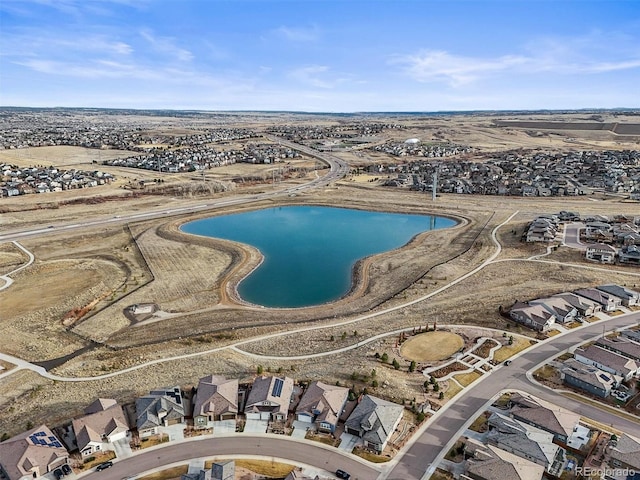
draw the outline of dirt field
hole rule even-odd
[[[544,247],[519,242],[526,223],[539,214],[573,209],[583,214],[638,214],[638,205],[603,196],[558,199],[444,195],[433,202],[429,195],[378,186],[359,177],[339,182],[336,186],[251,207],[296,204],[340,205],[355,208],[449,215],[464,221],[458,228],[426,232],[401,249],[368,259],[357,266],[351,293],[342,300],[319,307],[293,310],[249,308],[234,296],[234,285],[260,260],[259,252],[229,243],[180,234],[178,225],[195,217],[173,217],[124,225],[111,224],[63,234],[54,232],[20,242],[36,256],[36,262],[13,277],[14,284],[0,292],[0,327],[3,331],[2,351],[33,361],[52,360],[98,343],[80,355],[56,365],[52,372],[67,376],[98,375],[176,355],[203,351],[268,333],[291,332],[285,336],[260,340],[240,346],[248,354],[282,357],[326,352],[350,345],[360,345],[347,352],[305,360],[263,359],[228,350],[142,368],[125,375],[83,383],[50,382],[22,370],[0,381],[0,432],[18,433],[29,420],[54,425],[77,413],[99,395],[128,401],[158,385],[194,385],[199,377],[213,373],[250,380],[260,364],[268,371],[281,370],[300,380],[321,380],[371,388],[370,382],[350,380],[355,370],[359,379],[376,369],[379,386],[374,393],[389,399],[423,398],[423,375],[407,372],[409,361],[403,359],[394,335],[363,344],[371,336],[438,322],[438,328],[456,324],[490,326],[512,333],[533,334],[499,316],[498,307],[545,295],[608,282],[639,285],[638,269],[614,267],[610,272],[523,260],[546,251]],[[64,223],[194,205],[213,199],[280,188],[269,183],[237,186],[237,191],[204,196],[139,195],[115,186],[1,200],[0,229],[6,230]],[[439,119],[428,125],[417,121],[387,136],[398,141],[411,137],[468,144],[486,153],[516,147],[556,150],[595,148],[638,148],[634,139],[593,139],[570,132],[575,141],[556,133],[540,137],[509,127],[494,127],[490,118],[478,116],[455,124]],[[495,251],[490,232],[517,210],[518,214],[497,233],[503,249],[498,262],[433,297],[397,311],[358,321],[358,317],[427,295],[478,266]],[[26,255],[10,243],[0,244],[0,273],[5,273],[27,261]],[[93,151],[56,150],[50,162],[92,162]],[[592,268],[577,252],[562,247],[543,260],[569,262]],[[206,173],[222,179],[255,172],[253,165],[235,165]],[[126,308],[136,304],[155,304],[159,311],[152,317],[141,320],[127,315]],[[350,151],[337,154],[355,164],[383,161],[385,157]],[[402,363],[399,371],[381,363],[373,355],[385,352]],[[499,358],[528,345],[524,339],[498,351]],[[127,178],[145,178],[145,171],[126,171]],[[290,331],[312,325],[324,328],[305,332]],[[185,179],[174,175],[164,177],[168,183]],[[317,177],[310,171],[307,180]],[[43,152],[40,163],[48,159]]]
[[[429,362],[441,360],[449,357],[459,350],[464,344],[464,340],[458,335],[448,332],[440,332],[436,331],[422,334],[413,337],[402,344],[400,351],[403,358],[420,362]]]

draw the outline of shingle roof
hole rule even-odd
[[[580,421],[580,415],[574,413],[556,405],[531,396],[516,393],[511,396],[510,401],[515,405],[510,412],[515,418],[527,421],[543,429],[552,433],[569,437],[572,434],[574,426]]]
[[[238,379],[232,379],[228,380],[222,376],[210,375],[200,379],[194,403],[194,416],[212,414],[216,416],[227,413],[238,413]]]
[[[69,453],[46,425],[42,425],[2,442],[0,450],[0,464],[8,475],[10,480],[16,480],[34,471],[43,474],[47,472],[47,466],[60,459],[60,464],[65,463]]]
[[[590,385],[606,390],[610,390],[620,383],[623,379],[619,376],[603,371],[594,366],[584,364],[573,358],[563,361],[561,372],[564,374],[580,380]]]
[[[363,439],[371,443],[382,444],[388,440],[396,423],[403,413],[404,408],[400,405],[377,398],[369,395],[365,395],[345,422],[345,426],[354,430],[359,430]]]
[[[81,451],[91,442],[103,442],[104,437],[128,430],[128,425],[121,406],[116,403],[107,409],[90,414],[72,421],[73,428],[76,435],[77,446]]]
[[[520,452],[524,452],[531,457],[536,459],[536,463],[547,465],[552,464],[559,447],[553,443],[553,434],[544,431],[535,427],[531,426],[497,413],[493,413],[489,419],[488,423],[492,428],[487,436],[488,442],[496,445],[509,451]]]
[[[296,413],[304,413],[313,416],[317,416],[314,412],[319,411],[316,420],[321,421],[325,421],[333,425],[337,423],[342,408],[348,396],[348,388],[330,385],[316,381],[311,383],[300,400]]]
[[[600,338],[595,344],[604,348],[614,351],[623,356],[636,360],[640,360],[640,344],[624,337],[619,337],[615,338]]]
[[[640,470],[640,439],[631,436],[627,434],[623,434],[618,438],[616,447],[612,449],[610,456],[629,466],[631,468],[636,469],[636,471]]]
[[[601,365],[611,368],[621,375],[626,376],[638,370],[638,365],[633,360],[612,351],[600,347],[596,345],[592,345],[584,349],[578,347],[573,354],[582,356]]]
[[[137,418],[136,422],[138,430],[142,430],[156,427],[164,424],[164,419],[169,420],[182,419],[185,414],[179,387],[152,391],[149,395],[136,399],[136,406]]]
[[[488,444],[487,446],[478,446],[476,453],[476,457],[467,461],[467,472],[471,474],[476,478],[487,480],[503,480],[507,479],[518,480],[540,480],[545,471],[544,467]]]
[[[278,412],[285,415],[287,414],[293,392],[293,379],[286,377],[269,377],[263,376],[255,379],[247,400],[244,413],[264,411]],[[263,402],[268,402],[272,405],[263,405]]]
[[[595,287],[598,288],[597,289],[623,299],[632,300],[637,300],[640,295],[640,293],[636,291],[629,289],[625,287],[613,284],[608,284]]]

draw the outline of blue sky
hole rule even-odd
[[[546,109],[640,107],[640,0],[536,0],[466,0],[287,0],[0,0],[0,105],[227,110],[284,110],[332,112]]]

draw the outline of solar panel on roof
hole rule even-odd
[[[272,396],[276,397],[280,397],[283,389],[283,385],[284,383],[282,379],[278,378],[276,378],[274,384],[273,390],[272,392]]]
[[[61,442],[56,441],[52,443],[52,446],[57,448],[61,448],[63,446],[59,443]]]

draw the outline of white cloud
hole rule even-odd
[[[298,27],[292,27],[282,26],[272,31],[274,34],[289,41],[296,42],[311,42],[316,41],[319,37],[319,30],[315,27],[306,28]]]
[[[501,74],[520,75],[532,75],[549,72],[560,75],[576,75],[595,74],[640,68],[640,56],[637,50],[624,50],[622,45],[613,51],[603,48],[601,42],[597,42],[590,36],[571,39],[542,39],[527,46],[526,53],[517,53],[493,57],[478,57],[459,55],[440,50],[428,50],[413,54],[393,57],[389,63],[403,66],[405,75],[419,82],[442,82],[454,87],[460,87],[483,79]],[[599,47],[592,44],[599,43]]]
[[[332,82],[322,79],[321,76],[329,71],[329,67],[320,65],[312,65],[310,66],[302,67],[291,71],[289,74],[290,77],[300,82],[313,87],[322,88],[332,88]]]
[[[182,62],[189,62],[195,57],[189,50],[179,47],[174,43],[174,39],[169,37],[157,37],[149,30],[145,29],[140,32],[140,34],[150,45],[155,51],[172,56],[175,59]]]
[[[449,83],[453,86],[458,86],[473,82],[482,76],[495,72],[507,70],[527,63],[528,59],[521,56],[505,56],[492,59],[475,58],[453,55],[444,51],[426,51],[418,54],[395,58],[392,62],[406,65],[406,73],[415,80],[423,82],[430,81],[443,81]]]

